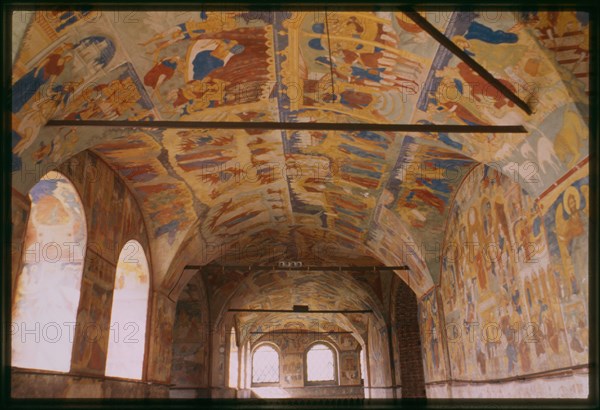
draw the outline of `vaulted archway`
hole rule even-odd
[[[33,238],[27,222],[36,220],[39,210],[27,196],[46,183],[41,176],[56,167],[78,190],[88,238],[78,265],[80,286],[68,301],[76,328],[70,360],[43,365],[50,374],[32,375],[14,334],[15,396],[27,396],[28,379],[60,377],[54,397],[113,396],[243,398],[261,395],[252,390],[252,351],[263,342],[279,347],[281,369],[277,397],[399,398],[404,397],[545,397],[585,396],[590,349],[588,342],[588,267],[585,255],[589,231],[589,15],[578,11],[516,12],[453,11],[439,14],[406,10],[212,10],[140,11],[135,20],[121,25],[101,10],[37,11],[29,18],[13,17],[12,184],[13,243],[29,252]],[[128,282],[119,265],[119,254],[128,240],[135,240],[148,258],[143,290],[147,329],[129,364],[114,358],[115,345],[105,329],[122,311],[122,281]],[[336,385],[308,387],[302,365],[306,346],[320,340],[336,347]],[[13,252],[13,317],[20,320],[44,309],[19,308],[26,297],[25,274],[35,268]],[[517,340],[509,324],[516,321],[539,324],[546,339],[528,344]],[[100,330],[94,338],[82,331],[87,323]],[[63,204],[66,213],[78,213],[78,203]],[[496,325],[498,340],[490,341],[488,330]],[[552,375],[566,387],[543,382]],[[301,264],[305,271],[284,268],[288,263]],[[136,322],[146,320],[136,308]],[[78,388],[92,379],[93,388]]]

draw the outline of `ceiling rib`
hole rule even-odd
[[[426,32],[443,46],[459,58],[484,79],[493,86],[507,98],[529,115],[531,115],[532,111],[528,104],[516,95],[507,87],[497,79],[488,71],[449,39],[434,26],[416,11],[405,11],[404,13]]]
[[[527,133],[526,128],[521,125],[466,125],[444,124],[384,124],[362,123],[320,123],[265,122],[237,122],[175,121],[138,121],[116,120],[49,120],[46,126],[76,127],[81,126],[130,128],[144,128],[155,129],[160,128],[183,129],[245,129],[268,130],[291,130],[336,131],[412,132],[424,132],[429,133],[433,132],[454,133]]]

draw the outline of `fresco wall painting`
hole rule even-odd
[[[171,301],[161,293],[154,292],[150,299],[152,306],[151,316],[153,319],[153,324],[150,328],[150,335],[148,343],[149,354],[148,355],[148,368],[147,379],[159,383],[168,383],[170,379],[171,363],[172,363],[173,331],[174,321],[176,310],[176,304]]]
[[[455,198],[445,238],[440,291],[444,314],[451,376],[454,380],[473,379],[482,380],[499,379],[588,363],[587,282],[587,240],[589,189],[587,162],[583,162],[559,184],[536,199],[514,182],[488,167],[480,165],[468,175]],[[428,381],[436,377],[431,367],[436,361],[435,349],[429,349],[435,338],[430,325],[421,327]],[[434,309],[432,293],[421,299],[420,309]]]
[[[176,306],[175,321],[173,331],[173,347],[171,371],[171,382],[176,388],[185,387],[208,387],[208,377],[209,331],[210,327],[205,289],[200,277],[197,273],[188,283],[180,295]]]
[[[442,313],[439,309],[435,292],[435,287],[418,301],[418,312],[421,336],[423,366],[426,382],[444,381],[448,378],[446,367],[446,348],[444,344],[445,330],[440,319]]]

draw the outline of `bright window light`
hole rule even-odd
[[[43,177],[30,191],[31,208],[26,230],[22,263],[22,270],[18,278],[12,310],[11,331],[12,335],[11,364],[16,367],[68,372],[70,368],[76,319],[80,296],[80,290],[87,236],[85,214],[80,198],[71,182],[59,172],[51,172]]]
[[[134,379],[141,379],[142,375],[145,346],[146,325],[149,285],[149,273],[147,260],[142,246],[136,240],[130,240],[122,248],[117,265],[112,306],[110,334],[105,375]]]
[[[230,335],[230,344],[229,367],[229,388],[238,388],[238,371],[239,361],[238,355],[239,353],[236,341],[235,330],[232,328]]]
[[[307,354],[307,381],[335,381],[335,364],[333,351],[327,346],[323,344],[314,344]]]
[[[279,356],[277,351],[271,347],[266,345],[260,347],[254,352],[252,362],[252,383],[275,383],[279,382]]]

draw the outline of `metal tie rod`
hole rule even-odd
[[[331,313],[335,314],[344,313],[348,314],[355,313],[373,313],[373,309],[357,310],[316,310],[300,311],[292,309],[251,309],[231,308],[227,310],[230,312],[237,312],[260,313],[292,313],[296,315],[307,314],[318,314]]]
[[[236,129],[245,130],[249,129],[262,130],[302,130],[325,131],[346,131],[350,132],[357,131],[392,132],[424,132],[429,133],[433,132],[454,133],[528,133],[523,125],[467,125],[445,124],[384,124],[362,123],[330,123],[300,122],[296,123],[288,122],[242,122],[238,121],[230,122],[180,121],[138,121],[116,120],[49,120],[46,126],[74,127],[78,126],[99,127],[164,129]]]
[[[371,272],[384,271],[411,270],[408,266],[404,265],[400,266],[311,266],[289,267],[281,267],[277,265],[266,266],[260,265],[186,265],[184,269],[208,269],[221,270],[256,271],[272,270],[291,271],[350,271]]]

